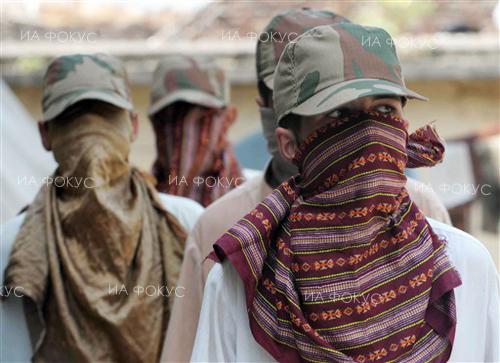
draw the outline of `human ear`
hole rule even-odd
[[[48,131],[48,126],[47,122],[41,121],[42,120],[38,121],[38,128],[41,138],[42,144],[46,151],[52,151],[50,139]]]
[[[264,107],[264,102],[261,96],[259,94],[255,99],[255,101],[258,107]]]
[[[294,134],[291,130],[281,127],[277,127],[275,133],[277,140],[280,153],[285,160],[292,162],[296,152],[297,148],[297,141]]]

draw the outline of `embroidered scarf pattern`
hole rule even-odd
[[[181,109],[168,108],[153,122],[157,137],[158,157],[153,166],[153,173],[158,182],[156,187],[160,191],[193,199],[205,207],[243,181],[241,170],[232,148],[226,137],[227,131],[233,121],[222,111],[214,109],[205,109],[198,107],[187,109],[188,104],[181,104]]]
[[[409,197],[405,187],[404,167],[433,166],[442,159],[444,148],[432,126],[426,126],[408,136],[406,120],[377,113],[360,113],[343,119],[338,119],[310,134],[300,146],[295,158],[300,174],[283,183],[253,210],[231,228],[215,243],[211,258],[219,261],[228,258],[243,280],[251,329],[256,341],[280,362],[354,362],[390,361],[405,362],[445,362],[450,355],[456,323],[454,294],[453,289],[462,284],[445,251],[446,243],[436,235],[423,214]]]

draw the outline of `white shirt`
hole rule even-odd
[[[500,306],[499,289],[499,279],[494,263],[487,249],[477,240],[468,234],[448,225],[428,219],[436,234],[446,237],[448,255],[461,276],[462,285],[455,289],[457,322],[455,338],[450,362],[499,362],[499,310]],[[192,355],[191,361],[258,362],[274,362],[273,357],[255,341],[250,329],[242,281],[233,266],[227,260],[222,264],[216,264],[208,274],[198,328]]]
[[[28,362],[31,360],[32,352],[28,329],[24,314],[22,300],[20,299],[10,298],[0,303],[0,362]],[[177,196],[159,193],[160,198],[166,210],[176,217],[187,232],[191,231],[198,218],[203,212],[204,208],[196,202],[190,199]],[[25,217],[25,212],[10,220],[2,226],[0,236],[0,269],[2,276],[2,283],[4,271],[7,265],[11,249],[16,237]]]

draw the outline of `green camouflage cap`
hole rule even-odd
[[[317,26],[334,24],[350,21],[345,18],[329,11],[306,8],[293,8],[285,11],[273,17],[262,33],[260,34],[257,42],[256,57],[256,67],[258,80],[263,82],[269,89],[273,90],[273,76],[276,66],[284,48],[288,43],[307,31]]]
[[[401,72],[400,62],[397,56],[393,40],[384,29],[373,27],[366,27],[352,23],[343,23],[334,25],[319,26],[305,33],[286,46],[277,66],[274,82],[274,105],[279,123],[285,115],[291,113],[307,116],[317,115],[336,108],[344,104],[366,96],[381,95],[396,95],[425,100],[426,98],[406,88]]]
[[[182,55],[172,55],[164,58],[160,61],[153,75],[153,81],[150,98],[151,100],[151,105],[147,113],[151,116],[165,107],[177,101],[183,101],[212,108],[218,108],[225,107],[228,102],[229,89],[226,78],[223,71],[215,65],[212,59],[200,60],[196,60],[190,57]]]
[[[42,103],[43,117],[45,121],[53,119],[67,108],[77,102],[87,99],[93,99],[103,101],[124,109],[132,110],[133,106],[131,100],[125,70],[122,63],[116,58],[101,52],[96,54],[78,54],[61,56],[53,60],[49,65],[43,80],[43,96]]]

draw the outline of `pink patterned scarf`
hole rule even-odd
[[[159,191],[190,198],[206,206],[235,187],[243,182],[242,173],[232,148],[226,137],[228,128],[235,120],[227,110],[209,109],[194,106],[187,103],[179,103],[168,107],[154,118],[153,123],[157,140],[157,149],[158,155],[153,167],[153,174],[157,180],[156,186]]]
[[[462,284],[445,251],[445,242],[436,235],[423,214],[409,197],[405,187],[404,167],[432,166],[441,161],[445,149],[432,126],[425,127],[408,136],[406,120],[376,113],[359,113],[348,118],[335,120],[330,124],[315,131],[301,144],[295,159],[301,173],[281,185],[218,240],[210,257],[219,261],[228,258],[238,272],[244,283],[251,330],[257,342],[280,362],[364,362],[383,361],[412,362],[445,362],[449,357],[453,343],[456,321],[453,289]]]

